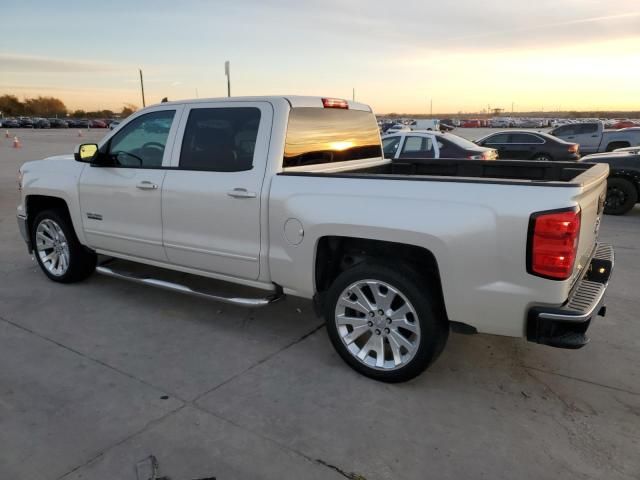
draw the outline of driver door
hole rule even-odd
[[[159,107],[136,116],[116,131],[114,135],[100,146],[100,151],[108,161],[108,166],[88,165],[83,169],[79,183],[79,196],[83,226],[88,246],[103,253],[110,253],[166,262],[167,258],[162,241],[161,191],[167,168],[170,164],[170,158],[182,106]]]

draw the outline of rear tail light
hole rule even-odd
[[[347,100],[332,98],[322,98],[323,107],[326,108],[334,108],[347,109],[349,108]]]
[[[571,144],[568,148],[568,152],[571,153],[577,153],[579,148],[579,145],[577,144]]]
[[[572,274],[577,254],[581,219],[581,214],[579,208],[572,208],[558,211],[542,212],[536,213],[531,216],[529,227],[528,254],[528,260],[527,269],[529,273],[546,278],[558,280],[567,280]]]

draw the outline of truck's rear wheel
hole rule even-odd
[[[627,213],[638,201],[638,192],[635,185],[624,178],[613,177],[608,179],[607,184],[607,191],[604,212],[605,214],[616,215],[621,215]]]
[[[63,283],[70,283],[80,281],[88,277],[95,269],[97,258],[95,253],[90,251],[80,244],[66,212],[55,209],[42,211],[37,215],[32,223],[31,238],[35,257],[43,272],[52,280]]]
[[[420,374],[440,355],[448,336],[448,325],[427,281],[409,267],[397,266],[392,267],[379,263],[365,262],[342,273],[335,280],[327,293],[325,307],[325,319],[330,340],[344,361],[357,371],[369,377],[386,382],[399,382],[408,380]]]

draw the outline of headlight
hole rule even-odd
[[[18,191],[20,191],[22,190],[22,186],[23,174],[21,170],[19,168],[17,181],[18,183]]]

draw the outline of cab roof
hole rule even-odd
[[[293,108],[308,107],[323,108],[323,98],[336,98],[332,97],[287,95],[278,95],[274,96],[244,96],[222,97],[211,98],[187,99],[166,102],[162,105],[174,104],[178,105],[189,104],[217,102],[250,102],[265,101],[274,103],[285,101]],[[373,111],[369,105],[344,99],[338,99],[346,101],[350,110]],[[149,106],[157,106],[158,104]]]

